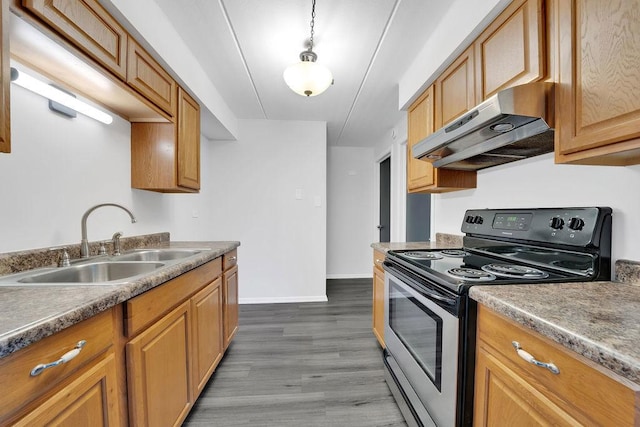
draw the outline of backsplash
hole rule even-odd
[[[80,258],[80,244],[72,244],[70,245],[63,245],[50,248],[41,248],[24,251],[4,253],[0,254],[0,275],[7,275],[37,268],[57,266],[62,254],[62,248],[66,248],[71,260]],[[170,232],[161,232],[152,234],[136,236],[126,237],[121,238],[121,251],[132,249],[161,245],[170,241]],[[107,253],[111,253],[113,250],[112,242],[101,240],[89,243],[90,254],[97,254],[101,242],[104,242]]]
[[[636,284],[640,285],[640,262],[633,261],[627,260],[617,260],[615,263],[615,276],[614,280],[617,282],[620,282],[632,284]]]

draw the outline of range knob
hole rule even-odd
[[[479,216],[475,216],[474,221],[475,224],[481,224],[483,223],[483,219],[482,217],[478,215]]]
[[[476,217],[470,215],[466,216],[465,221],[465,222],[469,224],[473,224],[474,222],[474,218]]]
[[[585,224],[583,219],[575,217],[574,217],[569,220],[569,221],[568,225],[569,229],[577,231],[582,230]]]
[[[562,218],[558,217],[554,217],[551,219],[549,224],[551,228],[556,229],[562,229],[563,225],[564,225],[564,221]]]

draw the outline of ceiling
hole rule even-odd
[[[323,94],[308,98],[296,94],[286,86],[282,74],[286,67],[298,61],[298,54],[305,49],[310,34],[311,0],[154,0],[167,16],[238,119],[301,120],[326,121],[329,146],[372,146],[381,141],[406,114],[398,110],[398,82],[426,41],[436,24],[446,11],[449,2],[438,0],[316,0],[314,47],[318,61],[330,69],[334,77],[334,84]]]

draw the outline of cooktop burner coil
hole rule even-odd
[[[440,251],[441,254],[448,257],[461,258],[466,256],[470,254],[469,253],[463,250],[459,249],[446,249]]]
[[[479,282],[484,281],[491,281],[496,279],[496,276],[488,272],[471,268],[461,267],[446,270],[448,274],[456,278],[468,281],[475,281]]]
[[[545,272],[532,267],[509,264],[501,264],[491,263],[493,264],[488,264],[481,267],[484,271],[500,277],[518,278],[537,279],[542,279],[548,277],[548,273]]]
[[[403,255],[410,258],[425,260],[436,260],[441,259],[444,257],[443,256],[436,252],[426,252],[414,251],[412,252],[404,252]]]

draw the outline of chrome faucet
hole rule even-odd
[[[81,224],[81,245],[80,249],[82,258],[86,258],[89,257],[89,244],[87,238],[87,221],[88,217],[92,212],[98,208],[106,206],[111,206],[120,208],[129,214],[131,218],[131,222],[134,223],[137,221],[135,217],[131,211],[124,207],[120,205],[112,203],[106,203],[102,204],[99,204],[92,207],[87,210],[82,217]]]

